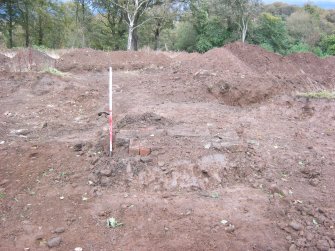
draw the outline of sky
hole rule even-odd
[[[318,6],[322,8],[329,9],[335,9],[335,0],[316,0],[312,1],[300,0],[263,0],[264,3],[282,2],[289,3],[287,4],[292,4],[300,6],[302,6],[306,3],[311,3]]]
[[[302,6],[307,3],[311,3],[325,9],[335,9],[335,0],[264,0],[262,1],[266,4],[269,3],[278,2],[282,2],[295,5]],[[66,2],[71,0],[61,0],[59,1]]]

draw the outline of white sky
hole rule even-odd
[[[305,4],[306,3],[311,3],[323,8],[331,9],[335,9],[335,0],[314,0],[310,1],[306,0],[263,0],[264,3],[282,2],[286,2],[285,3],[298,5],[300,6]]]

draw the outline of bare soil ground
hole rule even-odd
[[[335,185],[335,100],[296,97],[297,92],[324,90],[335,90],[335,58],[320,59],[308,54],[300,54],[284,57],[264,51],[256,46],[235,43],[201,54],[138,52],[100,52],[89,49],[72,50],[64,54],[56,61],[37,51],[29,52],[19,60],[6,58],[0,54],[0,225],[0,250],[73,250],[77,247],[88,250],[335,250]],[[114,157],[108,157],[108,118],[97,114],[108,109],[108,68],[111,64],[114,68]],[[65,75],[59,76],[41,72],[47,66],[63,71]],[[112,217],[123,224],[115,228],[107,227],[107,220]]]

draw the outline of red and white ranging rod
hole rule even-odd
[[[110,67],[109,70],[109,124],[110,142],[110,156],[112,156],[113,134],[113,128],[112,111],[112,94],[113,90],[112,85],[112,67]]]

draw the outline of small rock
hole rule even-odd
[[[302,230],[303,226],[299,223],[295,221],[291,221],[289,224],[290,227],[296,231],[298,231]]]
[[[163,167],[165,164],[165,162],[163,161],[158,161],[158,165],[159,167]]]
[[[56,228],[53,232],[53,233],[57,233],[57,234],[65,232],[65,228],[63,227],[60,227]]]
[[[19,129],[17,130],[12,130],[11,133],[17,135],[26,136],[30,133],[32,132],[27,129]]]
[[[233,224],[229,224],[229,226],[225,228],[225,231],[229,233],[231,233],[235,231],[235,226]]]
[[[46,128],[48,125],[48,123],[46,121],[44,124],[43,122],[42,128]]]
[[[208,143],[204,145],[205,150],[206,149],[210,149],[211,145],[211,143]]]
[[[79,152],[77,151],[82,151],[84,144],[82,143],[77,143],[79,144],[75,144],[73,147],[74,151]]]
[[[283,195],[284,195],[283,191],[276,185],[278,184],[272,184],[269,189],[270,189],[270,192],[274,194],[277,193]]]
[[[304,238],[301,238],[297,239],[296,243],[297,247],[305,247],[306,245],[306,239]]]
[[[143,157],[141,157],[140,160],[141,162],[146,163],[152,162],[153,160],[151,157],[147,156]]]
[[[88,180],[94,183],[95,184],[97,184],[99,181],[99,177],[96,175],[92,173],[90,175],[89,173]]]
[[[129,145],[129,139],[120,138],[116,138],[115,143],[116,147],[128,147]]]
[[[103,210],[99,212],[98,215],[98,216],[102,217],[107,216],[109,212],[107,212],[104,210]]]
[[[102,169],[104,170],[100,170],[100,174],[103,176],[107,176],[107,177],[111,175],[112,171],[111,169]]]
[[[4,179],[0,182],[0,186],[6,185],[9,181],[10,180]]]
[[[320,183],[319,179],[315,178],[309,180],[310,185],[314,186],[315,187]]]
[[[110,178],[106,177],[107,176],[102,176],[100,180],[100,184],[103,186],[109,186],[111,182]]]
[[[56,237],[49,239],[47,243],[48,247],[51,248],[59,246],[62,240],[61,237]]]
[[[318,239],[317,244],[316,246],[319,251],[328,251],[330,247],[327,240],[319,240]]]
[[[38,240],[43,240],[43,234],[38,234],[37,236],[36,234],[35,240],[40,241]]]
[[[77,247],[73,250],[76,251],[82,251],[84,249],[80,247]]]
[[[8,117],[12,117],[13,115],[11,112],[7,111],[3,114]]]
[[[295,244],[293,244],[289,247],[289,251],[296,251],[299,249],[297,249]]]
[[[311,241],[314,237],[315,236],[311,233],[307,233],[306,235],[306,239],[309,241]]]

